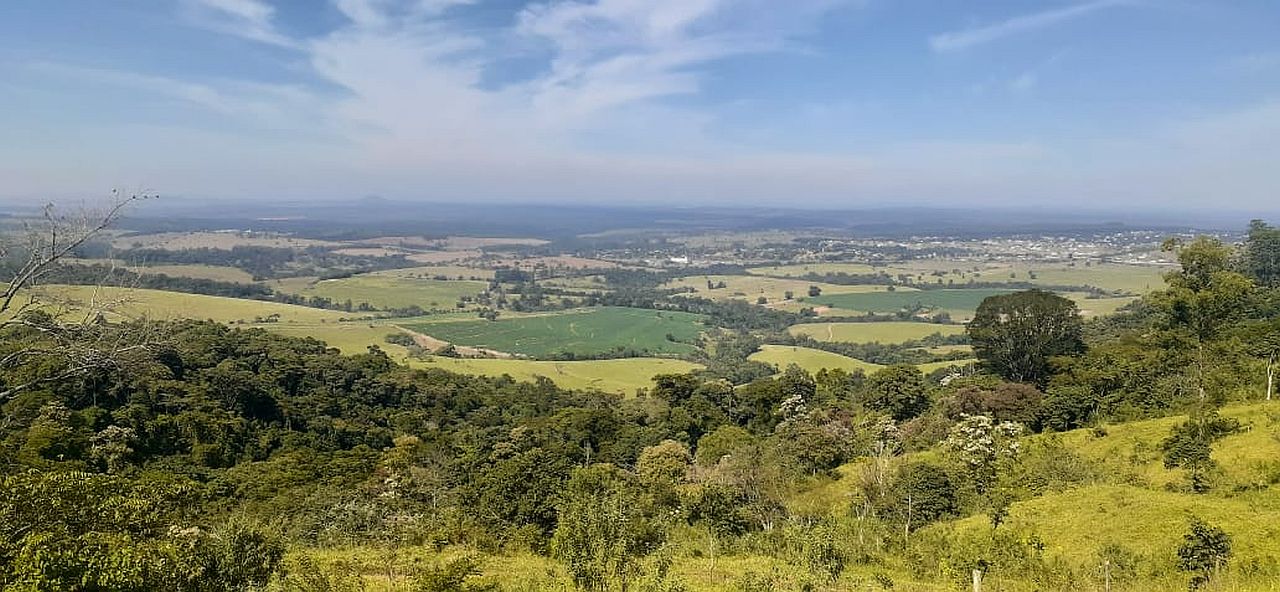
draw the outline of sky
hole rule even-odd
[[[617,204],[736,204],[835,207],[905,205],[1280,210],[1280,1],[1262,0],[3,0],[0,17],[0,198],[25,201],[101,195],[114,188],[202,199],[342,200],[372,195],[403,200]]]

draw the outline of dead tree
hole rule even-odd
[[[150,196],[143,194],[122,195],[113,191],[111,201],[101,210],[80,209],[70,213],[63,213],[50,204],[44,207],[41,218],[27,222],[18,231],[0,239],[0,338],[0,371],[9,371],[35,359],[58,360],[47,372],[36,373],[13,382],[0,381],[0,402],[38,386],[85,375],[97,370],[118,369],[131,357],[159,343],[158,329],[150,323],[133,323],[127,328],[109,327],[107,321],[122,302],[120,295],[103,290],[101,284],[94,286],[88,299],[77,302],[40,291],[42,280],[67,259],[117,221],[129,205]]]

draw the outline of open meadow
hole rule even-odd
[[[917,340],[934,334],[949,335],[963,334],[965,329],[962,325],[951,325],[903,321],[901,322],[890,321],[884,322],[814,323],[805,323],[791,326],[788,330],[792,335],[806,335],[820,341],[858,343],[877,343],[893,344]]]
[[[34,290],[51,308],[67,307],[71,312],[110,303],[114,314],[126,318],[146,317],[155,320],[166,320],[188,318],[238,324],[268,323],[273,324],[300,324],[313,325],[338,322],[342,319],[359,316],[355,314],[272,302],[134,288],[55,285],[43,285]]]
[[[753,302],[763,296],[771,305],[786,301],[786,293],[791,291],[792,301],[813,303],[819,300],[808,295],[809,287],[816,286],[823,295],[836,294],[884,293],[888,287],[872,285],[841,285],[790,279],[748,275],[701,275],[677,278],[662,286],[668,288],[692,288],[697,295],[713,299],[741,299]]]
[[[561,388],[591,390],[628,395],[635,393],[637,389],[652,387],[654,375],[691,372],[702,367],[698,364],[678,359],[644,357],[602,360],[564,361],[545,361],[520,359],[453,358],[437,356],[429,356],[424,358],[407,360],[407,364],[413,368],[438,369],[459,373],[496,377],[507,375],[519,381],[532,381],[541,376],[547,378]]]
[[[777,345],[763,345],[759,351],[750,355],[748,360],[769,364],[781,371],[793,363],[812,374],[824,369],[839,369],[851,372],[855,370],[870,373],[882,368],[882,366],[831,352],[811,348]]]
[[[349,300],[355,304],[366,303],[379,309],[400,308],[418,306],[425,310],[449,310],[458,308],[457,303],[464,297],[474,297],[484,292],[488,287],[487,282],[471,280],[443,280],[433,279],[437,274],[431,274],[402,272],[398,274],[361,274],[339,279],[293,278],[271,282],[270,286],[277,291],[307,297],[323,297],[339,303]]]

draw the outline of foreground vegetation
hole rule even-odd
[[[1169,246],[1183,263],[1167,285],[1122,314],[1085,324],[1074,301],[1037,290],[994,294],[978,304],[966,332],[981,368],[926,374],[912,364],[756,367],[759,357],[801,351],[759,341],[787,338],[770,324],[712,338],[702,367],[676,360],[634,397],[563,389],[544,379],[463,376],[437,367],[510,362],[433,357],[401,365],[378,346],[347,357],[317,341],[209,322],[94,319],[74,324],[38,306],[4,315],[0,373],[0,585],[14,590],[563,590],[727,590],[958,589],[978,572],[989,588],[1005,590],[1093,590],[1109,577],[1114,589],[1150,590],[1206,586],[1263,591],[1279,578],[1280,413],[1271,402],[1280,331],[1280,233],[1257,225],[1239,252],[1209,239]],[[654,323],[700,318],[676,311],[616,309]],[[549,316],[587,322],[598,312]],[[557,373],[580,362],[541,362]]]

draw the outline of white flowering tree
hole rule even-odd
[[[997,422],[985,415],[966,415],[952,428],[944,446],[954,461],[962,467],[970,478],[973,491],[987,508],[994,528],[999,526],[1006,516],[1011,497],[1005,489],[999,486],[1000,475],[1019,459],[1020,447],[1019,439],[1025,430],[1021,425],[1013,422]]]

